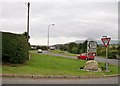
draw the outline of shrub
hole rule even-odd
[[[16,34],[4,32],[2,32],[2,61],[5,62],[12,63],[16,64],[25,62],[29,57],[29,52],[30,46],[28,42],[27,41],[26,37],[20,34]]]
[[[117,59],[117,55],[116,57],[117,53],[118,52],[114,52],[112,51],[108,53],[108,58],[111,59]]]
[[[2,32],[0,32],[0,50],[2,50]]]
[[[109,56],[108,55],[108,59],[117,59],[117,56],[113,54]]]

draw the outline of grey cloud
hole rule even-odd
[[[30,12],[30,35],[36,37],[43,37],[43,38],[47,37],[47,33],[48,25],[52,23],[55,23],[55,26],[51,27],[50,30],[50,37],[55,39],[64,37],[69,38],[77,38],[74,40],[82,38],[98,38],[105,34],[107,35],[111,35],[114,39],[115,38],[118,36],[116,34],[118,29],[117,28],[117,12],[117,3],[113,2],[95,2],[91,3],[87,2],[80,2],[78,1],[70,2],[67,0],[65,2],[61,1],[57,1],[51,2],[50,1],[44,2],[33,2],[31,3]],[[27,8],[24,2],[21,3],[4,3],[3,10],[3,17],[4,21],[3,21],[5,28],[2,29],[15,32],[21,32],[25,31],[26,27],[26,16]]]

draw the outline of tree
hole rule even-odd
[[[25,32],[21,34],[24,36],[26,36],[27,39],[28,34],[29,33]],[[28,40],[30,37],[29,35]]]
[[[78,48],[76,47],[72,47],[71,51],[73,52],[71,53],[78,54]]]
[[[68,52],[73,53],[77,52],[77,50],[78,44],[77,44],[73,42],[69,44],[68,47]]]
[[[80,54],[78,53],[83,53],[83,44],[81,43],[79,44],[78,45],[77,53]]]
[[[120,46],[119,44],[117,48],[118,52],[118,58],[120,54]]]
[[[82,49],[84,53],[87,52],[87,43],[88,41],[86,39],[84,43],[83,41]]]

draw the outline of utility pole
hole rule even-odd
[[[27,7],[28,5],[28,9],[27,22],[27,41],[29,41],[29,14],[30,6],[30,2],[28,2]]]

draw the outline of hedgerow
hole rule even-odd
[[[2,32],[2,62],[5,63],[6,62],[16,64],[22,63],[26,61],[29,57],[29,53],[30,45],[27,40],[26,38],[27,37],[21,34],[17,34],[5,32]]]

